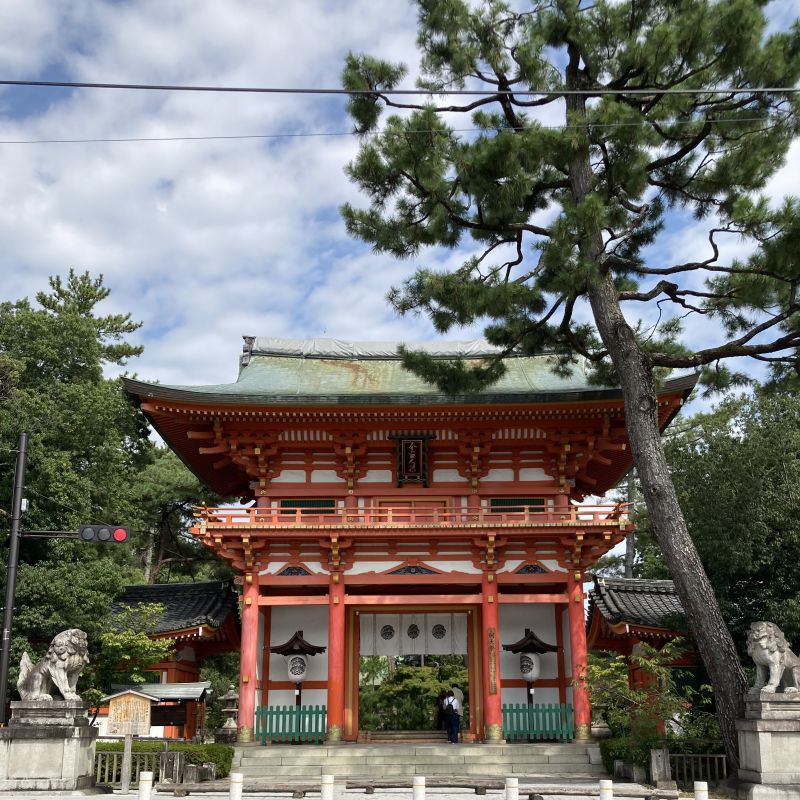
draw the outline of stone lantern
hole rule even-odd
[[[220,739],[223,741],[236,741],[238,729],[237,724],[239,694],[236,690],[234,685],[230,685],[228,690],[220,699],[223,705],[222,710],[226,717],[220,733]]]

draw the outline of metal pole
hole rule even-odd
[[[20,533],[27,453],[27,433],[23,432],[19,438],[13,492],[11,525],[10,529],[5,601],[3,620],[2,640],[0,644],[0,725],[5,725],[7,721],[6,709],[8,676],[11,651],[11,635],[13,619],[17,571],[19,555]]]

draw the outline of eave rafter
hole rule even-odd
[[[582,576],[585,570],[616,545],[624,540],[626,533],[633,527],[629,522],[606,530],[577,530],[562,536],[560,544],[561,554],[560,563],[569,571],[574,572],[576,576]]]

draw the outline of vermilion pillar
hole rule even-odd
[[[584,678],[587,662],[587,650],[582,583],[580,573],[570,573],[568,583],[568,607],[573,705],[575,724],[575,739],[580,740],[590,739],[591,731],[591,713],[588,692]]]
[[[486,741],[502,741],[502,712],[501,689],[498,599],[496,586],[496,576],[491,572],[484,574],[482,581],[482,653],[484,700],[484,737]]]
[[[344,710],[345,658],[345,618],[344,587],[340,582],[342,576],[338,573],[332,573],[329,591],[328,660],[327,705],[327,735],[330,742],[342,741],[343,732]]]
[[[240,742],[253,742],[254,734],[255,702],[256,691],[258,626],[259,620],[259,577],[256,572],[244,574],[244,584],[242,614],[241,653],[239,691],[238,736]]]

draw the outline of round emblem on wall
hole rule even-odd
[[[407,634],[409,638],[413,640],[419,637],[420,633],[419,628],[417,624],[410,624],[407,630]]]
[[[380,630],[380,634],[383,640],[390,640],[395,636],[395,631],[392,625],[387,625],[382,626]]]
[[[446,634],[446,629],[444,625],[440,624],[433,625],[431,632],[435,639],[443,639]]]

